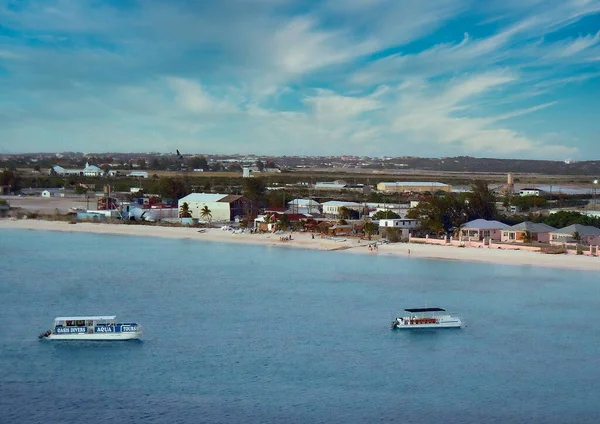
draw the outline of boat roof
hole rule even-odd
[[[55,321],[78,320],[91,320],[95,321],[102,320],[113,320],[117,317],[113,315],[114,316],[81,316],[63,317],[59,317],[55,318]]]
[[[410,309],[405,309],[406,312],[416,313],[423,312],[436,312],[445,311],[445,309],[439,308],[412,308]]]

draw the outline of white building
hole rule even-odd
[[[180,211],[183,203],[187,203],[189,211],[194,218],[204,221],[208,221],[208,217],[202,216],[202,211],[206,205],[210,211],[211,215],[210,219],[214,222],[231,222],[237,217],[242,217],[246,215],[249,209],[250,202],[246,197],[239,195],[233,195],[206,193],[192,193],[178,200],[178,207]]]
[[[54,197],[64,197],[64,193],[63,189],[56,188],[54,189],[46,189],[41,192],[41,197],[47,198]]]
[[[386,203],[368,202],[364,204],[369,208],[369,216],[371,217],[375,214],[380,211],[391,211],[398,214],[402,218],[404,218],[408,212],[410,208],[410,204]]]
[[[400,237],[404,239],[409,237],[410,232],[415,229],[419,227],[419,221],[415,219],[380,219],[379,222],[379,228],[380,234],[385,235],[386,228],[392,228],[396,229]]]
[[[53,166],[50,171],[49,174],[55,173],[62,176],[66,175],[70,175],[87,176],[94,177],[103,176],[104,172],[98,167],[94,165],[90,165],[87,162],[83,169],[66,169],[61,166],[57,165]]]
[[[149,176],[148,172],[144,171],[133,171],[126,175],[129,177],[144,178],[148,178]]]
[[[522,196],[540,196],[540,194],[541,190],[534,188],[524,188],[519,190],[519,195]]]
[[[364,205],[355,202],[335,201],[330,201],[322,203],[323,213],[327,218],[339,219],[340,215],[339,209],[343,207],[350,209],[355,210],[362,213],[365,207]]]
[[[314,189],[319,190],[340,190],[346,187],[347,183],[343,180],[334,180],[336,181],[328,182],[318,182],[314,185]]]
[[[321,204],[315,200],[309,199],[295,199],[287,203],[288,207],[293,213],[308,214],[321,214]]]

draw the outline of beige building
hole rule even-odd
[[[202,211],[205,206],[210,210],[211,214],[210,219],[214,222],[228,222],[233,221],[237,218],[241,218],[245,216],[250,208],[250,202],[246,197],[239,195],[233,195],[206,193],[192,193],[178,200],[178,207],[180,211],[183,203],[187,203],[192,217],[201,220],[207,220],[207,217],[202,217]]]
[[[435,182],[381,182],[377,184],[377,191],[392,193],[403,192],[433,192],[440,191],[451,192],[452,188],[451,186],[443,183]]]

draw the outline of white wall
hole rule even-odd
[[[214,221],[230,221],[230,204],[226,202],[202,202],[188,201],[189,211],[193,217],[202,220],[206,219],[201,217],[201,212],[205,205],[210,209],[212,217],[211,220]],[[179,211],[182,205],[185,201],[179,200],[178,205]]]

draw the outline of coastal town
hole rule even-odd
[[[558,254],[570,256],[597,257],[600,243],[600,213],[596,208],[595,183],[592,188],[518,184],[519,176],[508,172],[503,183],[471,179],[470,184],[454,185],[434,180],[420,181],[401,179],[370,184],[339,179],[289,184],[268,183],[271,175],[282,170],[272,164],[269,172],[258,160],[258,166],[243,166],[230,191],[203,190],[185,174],[150,178],[148,171],[135,170],[120,175],[88,162],[81,168],[71,168],[55,165],[40,174],[45,174],[64,184],[60,187],[15,187],[17,172],[6,169],[2,173],[6,183],[12,175],[12,185],[4,184],[0,212],[5,218],[0,225],[33,228],[43,222],[48,228],[108,230],[150,235],[165,231],[189,236],[193,230],[195,238],[228,241],[240,241],[331,250],[349,250],[385,254],[393,251],[403,255],[453,258],[466,255],[460,250],[467,250],[470,261],[489,256],[489,251],[518,252],[520,259],[512,261],[530,263],[531,259],[525,252],[556,258]],[[157,194],[151,190],[162,185],[168,187]]]

